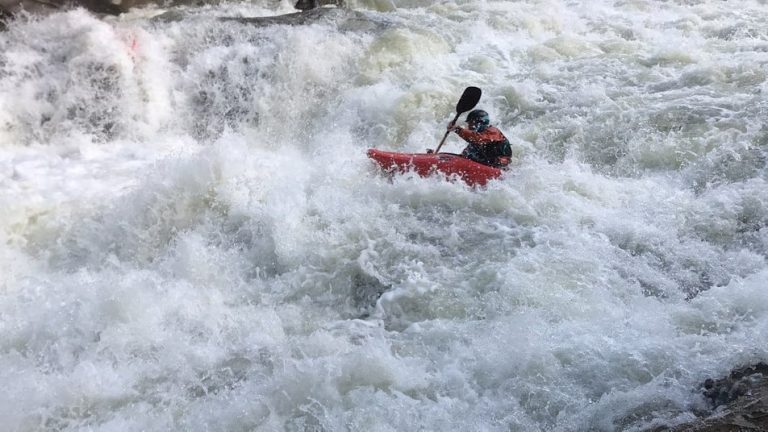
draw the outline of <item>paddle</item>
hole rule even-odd
[[[474,108],[480,100],[482,92],[480,88],[470,86],[465,89],[456,106],[456,110],[457,114],[451,123],[455,123],[457,121],[461,114]],[[437,154],[451,131],[447,130],[443,138],[434,153]]]

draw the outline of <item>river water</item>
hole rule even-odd
[[[369,1],[359,0],[298,25],[233,21],[218,18],[275,16],[293,12],[290,2],[260,1],[183,9],[170,16],[149,8],[115,18],[99,18],[81,9],[14,21],[0,35],[0,394],[0,425],[9,431],[408,431],[585,431],[644,430],[688,421],[707,408],[698,389],[701,381],[768,358],[768,172],[765,161],[768,144],[768,2],[715,0]],[[381,175],[364,154],[367,147],[418,152],[439,143],[461,91],[470,84],[484,89],[480,105],[511,141],[515,158],[506,177],[478,190],[437,178]],[[460,152],[461,140],[453,134],[443,151]]]

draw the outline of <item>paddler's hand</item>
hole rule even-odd
[[[448,124],[447,129],[449,131],[454,131],[458,128],[457,127],[454,121],[452,121]]]

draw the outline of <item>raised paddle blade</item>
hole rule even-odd
[[[482,92],[480,88],[471,86],[467,87],[459,100],[456,106],[456,111],[458,115],[462,113],[470,110],[475,107],[481,98]]]
[[[462,113],[470,110],[475,107],[481,98],[482,92],[480,88],[470,86],[466,88],[459,100],[456,107],[456,115],[451,123],[454,125]],[[446,131],[444,136],[434,153],[439,153],[440,149],[450,133],[450,129]]]

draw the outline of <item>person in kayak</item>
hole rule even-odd
[[[510,163],[511,153],[511,147],[508,140],[499,129],[491,125],[489,116],[487,112],[483,110],[478,109],[470,112],[467,116],[467,128],[457,126],[452,121],[448,126],[448,130],[455,132],[468,143],[467,147],[460,153],[464,157],[479,163],[499,168],[505,167]],[[432,150],[428,150],[427,153],[432,153]]]

